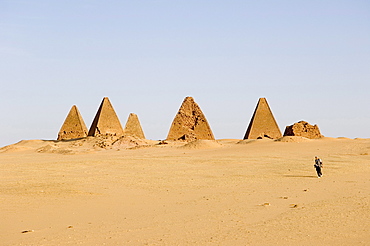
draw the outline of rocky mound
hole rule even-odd
[[[315,139],[324,137],[325,136],[321,135],[319,128],[317,125],[311,125],[307,122],[303,121],[299,121],[298,123],[294,123],[294,124],[290,126],[286,126],[284,134],[284,136],[299,136],[304,137],[310,139]]]
[[[119,136],[105,135],[101,135],[97,137],[91,137],[84,139],[78,140],[81,141],[85,141],[86,143],[86,147],[90,146],[89,147],[96,150],[107,149],[126,149],[134,147],[152,145],[151,141],[143,139],[141,139],[135,136]],[[81,146],[85,144],[83,143],[78,143],[78,142],[74,144],[76,145],[80,145]]]

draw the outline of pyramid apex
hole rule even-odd
[[[265,97],[261,97],[260,99],[259,97],[258,103],[267,103],[267,99]]]
[[[184,98],[183,102],[194,102],[194,98],[190,96],[188,96]]]
[[[70,110],[70,111],[75,110],[73,111],[78,111],[78,109],[76,105],[73,105]]]
[[[111,103],[110,102],[110,101],[109,97],[103,97],[102,102],[102,103],[107,102]]]

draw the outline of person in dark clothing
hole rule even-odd
[[[321,178],[322,174],[322,171],[321,170],[323,166],[322,161],[318,156],[315,156],[315,162],[314,166],[316,170],[318,177],[319,178]]]

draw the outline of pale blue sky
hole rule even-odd
[[[207,117],[216,138],[243,138],[259,97],[266,97],[282,132],[286,126],[303,119],[318,126],[326,137],[370,137],[370,2],[357,0],[265,1],[170,0],[146,1],[107,1],[85,0],[48,1],[36,0],[30,1],[0,0],[0,82],[1,88],[0,147],[24,139],[56,139],[59,130],[71,106],[76,104],[89,127],[103,97],[108,95],[124,127],[130,111],[138,115],[148,139],[165,139],[175,114],[186,96],[193,96]]]

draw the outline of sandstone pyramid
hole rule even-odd
[[[89,130],[88,136],[110,135],[113,136],[122,136],[124,131],[111,103],[108,98],[109,97],[104,97],[91,126]]]
[[[131,136],[135,136],[142,139],[145,139],[144,133],[141,126],[140,122],[137,115],[133,113],[130,113],[129,117],[126,123],[124,131],[125,133],[125,135]]]
[[[256,107],[253,115],[246,132],[244,139],[250,139],[267,138],[276,139],[282,137],[282,135],[280,131],[277,123],[267,102],[266,98],[260,98]]]
[[[185,140],[189,141],[199,139],[210,140],[214,140],[214,136],[205,116],[198,105],[192,97],[186,97],[183,102],[178,112],[173,121],[166,140]]]
[[[284,134],[284,136],[299,136],[311,139],[315,139],[323,137],[323,135],[321,135],[319,128],[317,125],[311,125],[307,122],[303,121],[299,121],[298,123],[294,123],[294,124],[290,126],[286,126]]]
[[[86,137],[88,132],[87,128],[81,115],[76,105],[73,105],[68,114],[58,134],[58,136],[57,140],[64,140],[80,138]]]

